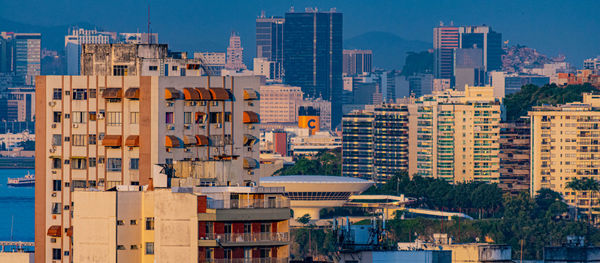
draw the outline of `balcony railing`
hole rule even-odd
[[[288,258],[277,258],[267,257],[265,258],[245,258],[223,259],[199,259],[198,263],[285,263],[289,262]]]
[[[223,200],[214,200],[208,199],[208,208],[213,209],[233,209],[256,208],[290,208],[290,203],[289,199],[230,199],[228,203]]]
[[[288,232],[257,232],[255,233],[226,233],[222,234],[210,233],[205,233],[204,237],[200,237],[200,239],[211,240],[218,240],[222,243],[229,243],[252,242],[290,242],[290,237]]]

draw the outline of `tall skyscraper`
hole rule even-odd
[[[372,55],[373,55],[371,50],[358,50],[343,50],[343,73],[347,76],[360,75],[364,73],[368,73],[372,71]]]
[[[243,62],[243,49],[241,45],[241,40],[239,36],[233,31],[230,37],[229,44],[227,51],[227,58],[225,69],[232,70],[239,70],[246,69],[246,65]]]
[[[434,65],[434,74],[435,78],[451,79],[453,75],[453,50],[459,48],[459,28],[452,25],[448,26],[442,24],[438,27],[435,27],[433,31]]]
[[[502,45],[502,34],[494,31],[488,26],[483,26],[463,26],[459,28],[460,42],[460,48],[466,49],[473,48],[479,48],[483,50],[483,66],[485,71],[502,70],[502,56],[503,52]]]
[[[286,84],[301,87],[306,97],[313,98],[321,98],[331,102],[332,122],[333,128],[340,123],[342,115],[342,92],[343,88],[342,71],[343,62],[342,47],[342,33],[343,15],[334,10],[328,11],[319,11],[315,9],[308,9],[304,12],[286,12],[284,27],[283,56],[284,80]]]
[[[41,71],[41,34],[37,33],[24,33],[2,32],[0,34],[0,72],[7,73],[12,73],[14,77],[13,84],[20,85],[34,85],[36,76],[40,75]]]
[[[256,20],[256,58],[264,58],[281,64],[283,60],[283,27],[285,19],[281,17],[266,17],[264,11]]]

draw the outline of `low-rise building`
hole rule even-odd
[[[73,215],[73,228],[64,232],[59,228],[51,230],[60,234],[73,235],[73,262],[251,262],[288,263],[289,251],[289,225],[290,212],[288,199],[282,196],[283,188],[246,187],[204,187],[161,189],[141,191],[139,186],[119,186],[116,191],[74,191],[73,205],[78,206]]]

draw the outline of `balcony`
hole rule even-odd
[[[254,233],[226,233],[222,234],[212,233],[205,233],[203,237],[201,235],[200,240],[218,240],[218,242],[224,246],[232,245],[235,246],[241,246],[240,242],[241,243],[253,243],[257,242],[266,243],[285,243],[290,242],[290,236],[288,232],[258,232]]]
[[[245,258],[223,259],[199,259],[198,263],[285,263],[289,262],[289,258],[277,258],[267,257],[265,258]]]

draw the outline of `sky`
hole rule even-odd
[[[432,42],[432,28],[442,21],[446,23],[453,21],[455,25],[489,25],[511,43],[525,45],[552,56],[563,54],[567,56],[567,60],[580,68],[584,58],[600,56],[600,20],[598,16],[600,0],[506,0],[502,1],[480,0],[475,1],[457,0],[441,0],[437,1],[417,0],[328,0],[321,1],[309,0],[223,0],[213,1],[191,0],[40,0],[0,0],[0,18],[36,25],[63,25],[84,22],[96,25],[108,31],[131,32],[146,31],[149,4],[153,32],[159,32],[160,43],[168,43],[172,49],[188,51],[214,49],[215,44],[225,50],[230,31],[239,31],[246,54],[254,55],[255,19],[263,9],[267,15],[282,16],[293,6],[297,12],[307,7],[316,7],[325,11],[333,7],[344,14],[344,39],[372,31],[391,32],[405,39]],[[0,31],[10,29],[4,29],[0,24]]]

